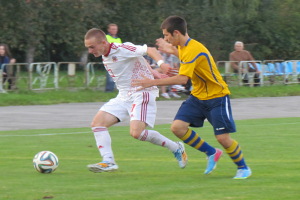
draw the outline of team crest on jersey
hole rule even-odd
[[[112,58],[113,62],[117,62],[118,60],[116,56],[113,56]]]

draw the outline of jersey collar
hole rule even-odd
[[[103,55],[106,57],[108,56],[111,50],[111,48],[113,44],[114,43],[110,43],[110,46],[108,51],[107,54]]]
[[[188,44],[191,40],[191,38],[188,38],[188,39],[185,44],[184,46],[187,46]]]

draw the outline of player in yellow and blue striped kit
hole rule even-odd
[[[161,28],[165,39],[158,39],[157,44],[160,50],[178,56],[181,62],[178,75],[169,78],[152,80],[148,79],[136,80],[134,84],[144,87],[150,87],[154,85],[163,85],[186,84],[190,78],[192,82],[192,89],[191,94],[187,100],[183,102],[176,115],[171,127],[173,133],[187,144],[207,155],[208,161],[206,169],[204,173],[209,175],[215,168],[217,163],[223,152],[222,150],[214,148],[206,142],[194,131],[188,127],[202,127],[205,119],[207,119],[214,129],[214,133],[217,140],[224,148],[226,152],[237,166],[237,172],[233,179],[245,179],[251,176],[251,170],[247,165],[238,142],[230,137],[230,133],[236,132],[235,124],[232,115],[229,95],[230,93],[227,85],[222,78],[210,53],[204,45],[188,36],[187,31],[187,25],[185,20],[178,16],[170,16],[162,23]]]

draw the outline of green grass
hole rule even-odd
[[[112,136],[114,153],[119,166],[120,170],[113,173],[93,173],[86,170],[86,165],[100,161],[99,153],[95,145],[94,137],[89,128],[57,129],[10,131],[0,131],[0,200],[39,200],[44,199],[67,200],[91,200],[96,199],[121,200],[180,200],[184,199],[191,200],[255,200],[292,199],[300,199],[299,189],[300,185],[300,155],[298,149],[300,138],[299,132],[300,118],[279,118],[275,119],[241,120],[236,121],[238,133],[233,133],[232,137],[239,141],[246,159],[253,172],[253,176],[246,180],[232,180],[236,172],[236,168],[227,155],[221,159],[216,170],[210,175],[203,174],[206,164],[205,155],[187,146],[186,147],[189,158],[188,166],[184,169],[179,168],[172,154],[167,150],[149,143],[138,141],[130,137],[128,127],[112,127],[110,131]],[[33,155],[42,150],[51,150],[59,157],[60,164],[57,170],[51,174],[40,174],[33,168],[32,161]],[[202,129],[195,129],[205,140],[216,147],[221,147],[214,138],[211,126],[206,123]],[[172,139],[177,140],[169,131],[170,125],[159,125],[154,128]]]
[[[259,87],[250,88],[248,87],[230,87],[231,93],[231,98],[240,98],[259,97],[270,97],[289,96],[300,96],[300,85],[296,84],[294,85],[275,85]]]
[[[111,98],[116,96],[117,92],[110,93],[106,93],[102,91],[98,90],[86,89],[73,89],[67,90],[57,90],[33,91],[29,91],[23,90],[14,92],[4,93],[0,93],[0,106],[23,105],[45,105],[63,103],[88,102],[103,102],[107,101]],[[300,96],[300,85],[297,84],[293,85],[278,85],[259,87],[254,88],[244,87],[230,87],[231,93],[231,98],[263,97],[290,96]],[[183,94],[181,99],[185,99],[187,96]],[[161,97],[157,100],[166,100]]]
[[[64,103],[70,103],[93,102],[102,102],[107,101],[112,98],[116,96],[117,92],[110,93],[106,93],[101,91],[97,91],[86,89],[82,90],[75,91],[63,90],[56,90],[58,91],[52,90],[42,91],[38,92],[26,91],[18,93],[0,94],[1,101],[0,102],[0,106],[25,105],[46,105]]]

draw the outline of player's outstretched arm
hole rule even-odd
[[[172,54],[178,57],[179,57],[178,50],[176,47],[166,41],[162,38],[160,38],[156,40],[156,45],[158,46],[158,50],[163,51],[161,52]]]
[[[170,65],[165,63],[164,63],[162,55],[161,55],[155,47],[147,47],[147,52],[148,56],[149,56],[154,60],[156,61],[158,65],[162,70],[164,74],[168,74],[171,69],[172,69]]]
[[[158,79],[170,77],[167,75],[162,73],[161,67],[160,69],[159,67],[156,71],[156,69],[152,69],[152,68],[146,60],[145,61],[147,64],[147,66],[150,71],[153,75],[155,79]]]
[[[138,86],[142,87],[139,89],[141,89],[153,86],[174,85],[181,85],[186,84],[189,78],[186,76],[182,75],[179,75],[175,76],[166,78],[153,80],[154,79],[149,79],[145,77],[143,78],[145,79],[136,79],[132,81],[132,86]]]

